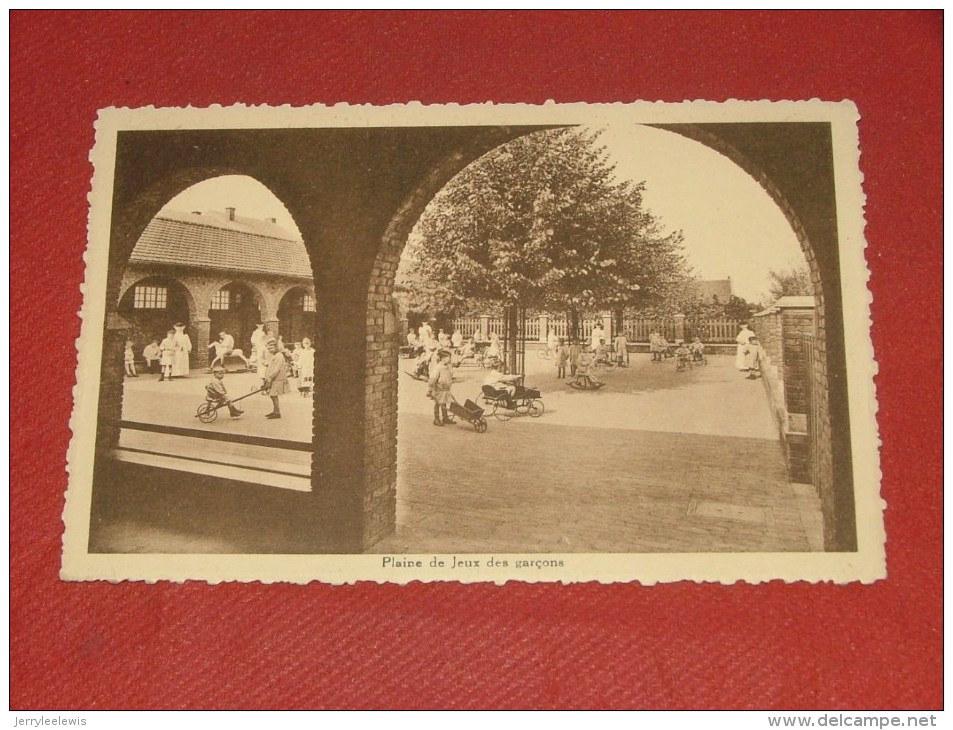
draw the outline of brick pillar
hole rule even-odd
[[[489,338],[489,323],[490,317],[487,315],[480,315],[480,322],[481,330],[485,338]]]
[[[210,361],[209,353],[210,335],[210,318],[206,317],[200,317],[195,320],[196,342],[193,351],[193,366],[202,368],[207,367]]]
[[[280,334],[279,321],[278,319],[265,319],[261,322],[265,325],[269,332],[269,336],[277,339],[278,335]]]
[[[602,327],[605,333],[607,344],[612,342],[613,336],[613,318],[611,313],[604,313],[602,316]]]
[[[685,340],[685,321],[686,317],[683,313],[674,315],[675,325],[675,340]]]
[[[548,338],[549,322],[549,317],[546,313],[539,316],[539,333],[538,338],[539,342],[547,342]]]
[[[124,376],[124,353],[125,343],[131,331],[131,325],[118,314],[110,313],[107,318],[103,342],[102,365],[96,444],[97,452],[110,451],[118,446],[120,433],[119,422],[121,418]]]

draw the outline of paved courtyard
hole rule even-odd
[[[731,356],[711,356],[709,365],[678,373],[671,362],[655,365],[647,355],[632,355],[631,367],[605,373],[606,388],[592,392],[574,390],[557,378],[553,364],[527,352],[527,383],[541,389],[546,412],[539,418],[519,417],[503,422],[490,417],[486,433],[480,434],[465,422],[437,429],[432,423],[432,402],[425,397],[426,385],[400,374],[397,531],[370,552],[621,552],[808,551],[822,547],[820,508],[811,486],[788,483],[776,427],[760,381],[746,381],[734,368]],[[310,442],[312,401],[293,392],[281,398],[282,420],[265,420],[271,400],[256,394],[241,403],[246,415],[233,421],[224,412],[214,424],[203,425],[193,416],[208,376],[195,370],[190,378],[160,384],[153,375],[125,381],[124,420],[302,443]],[[182,455],[207,464],[268,470],[268,488],[307,489],[311,455],[305,451],[124,429],[121,444],[128,449]],[[461,367],[453,391],[459,401],[478,396],[485,371]],[[225,379],[232,397],[249,392],[258,383],[254,373],[235,373]],[[153,535],[147,542],[162,545],[174,536]],[[216,553],[214,544],[202,549]]]
[[[432,425],[432,404],[425,396],[426,384],[401,376],[398,452],[398,527],[395,534],[373,548],[374,552],[528,552],[808,551],[822,549],[820,506],[811,486],[788,482],[778,433],[761,382],[745,380],[733,366],[733,356],[711,356],[708,365],[677,373],[672,363],[652,363],[648,355],[633,355],[630,366],[601,375],[607,385],[599,391],[576,391],[557,378],[553,364],[528,353],[526,382],[541,389],[546,412],[540,418],[518,417],[503,423],[490,417],[487,432],[479,435],[467,424],[438,428]],[[477,397],[485,372],[461,369],[453,391],[459,400]]]

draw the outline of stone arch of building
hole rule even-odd
[[[182,321],[186,326],[186,332],[194,342],[200,334],[201,328],[197,321],[197,303],[193,292],[185,281],[178,277],[157,274],[139,275],[133,274],[124,277],[118,299],[117,309],[125,327],[126,337],[134,343],[134,351],[138,353],[153,339],[161,341],[166,333],[178,321]],[[167,306],[160,309],[137,309],[132,305],[136,287],[151,285],[163,286],[166,290]]]
[[[252,295],[261,312],[260,317],[272,315],[272,310],[268,307],[270,303],[269,298],[262,287],[245,277],[216,276],[216,277],[203,277],[195,283],[202,296],[196,298],[200,306],[200,310],[206,314],[210,311],[212,300],[216,293],[228,287],[235,287],[244,289]]]
[[[316,339],[316,304],[314,288],[300,284],[299,285],[283,286],[279,291],[280,295],[277,307],[277,313],[280,324],[280,330],[286,343],[299,342],[306,337],[314,343]],[[303,299],[307,295],[315,305],[314,310],[305,310]]]
[[[817,343],[811,377],[821,421],[817,457],[819,461],[819,494],[825,519],[825,547],[830,550],[856,550],[853,490],[844,383],[835,382],[839,374],[844,372],[843,333],[841,327],[836,227],[832,195],[834,181],[827,125],[810,125],[809,140],[800,139],[792,127],[781,129],[782,125],[762,125],[763,138],[752,141],[737,133],[742,125],[657,125],[709,147],[722,154],[756,180],[785,215],[800,244],[811,273],[816,303],[815,335]],[[366,317],[365,420],[368,425],[363,460],[366,500],[379,529],[366,536],[370,542],[392,529],[392,504],[396,498],[398,329],[391,298],[397,269],[408,236],[428,203],[450,179],[471,162],[456,154],[435,165],[397,209],[386,230],[368,284]],[[803,184],[818,177],[830,179],[830,186]],[[838,298],[833,309],[825,298],[826,289]]]
[[[123,278],[117,300],[120,304],[130,295],[134,287],[150,282],[160,282],[177,287],[188,306],[188,316],[190,320],[194,320],[200,312],[199,303],[189,285],[179,277],[156,274],[149,274],[145,275],[131,275]]]
[[[250,336],[256,325],[264,321],[269,321],[269,313],[262,289],[244,278],[228,278],[222,277],[211,280],[202,280],[204,315],[202,320],[205,333],[204,351],[208,352],[208,344],[216,340],[220,331],[225,331],[234,337],[236,346],[246,354],[251,354]],[[213,295],[223,290],[231,292],[228,310],[215,310],[211,307]],[[243,298],[236,307],[235,294],[250,296],[250,301]]]

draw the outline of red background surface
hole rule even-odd
[[[937,708],[941,706],[941,573],[942,12],[896,13],[274,13],[11,13],[11,312],[14,349],[11,370],[11,707],[16,708],[555,707],[670,708]],[[813,99],[857,102],[865,180],[880,414],[889,578],[873,586],[796,585],[469,585],[359,586],[72,584],[59,582],[65,467],[90,179],[89,153],[97,109],[108,106],[325,103],[607,101],[709,99]]]

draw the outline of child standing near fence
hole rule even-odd
[[[566,375],[566,366],[569,360],[570,355],[569,348],[566,343],[564,338],[559,338],[554,351],[554,356],[557,373],[557,379],[565,379]]]
[[[745,354],[745,364],[747,371],[747,379],[757,379],[761,374],[761,349],[759,341],[756,337],[750,337]]]
[[[614,342],[614,346],[617,364],[620,366],[628,366],[629,362],[628,342],[624,332],[620,332],[616,337]]]
[[[579,361],[582,351],[581,343],[575,340],[570,340],[569,353],[570,372],[571,376],[575,377],[577,373],[579,365]]]
[[[124,355],[124,362],[125,374],[131,377],[138,377],[135,366],[135,357],[133,349],[133,343],[131,340],[127,340],[125,344]]]
[[[690,346],[693,361],[699,362],[704,360],[704,354],[705,346],[701,341],[699,336],[695,336]]]

